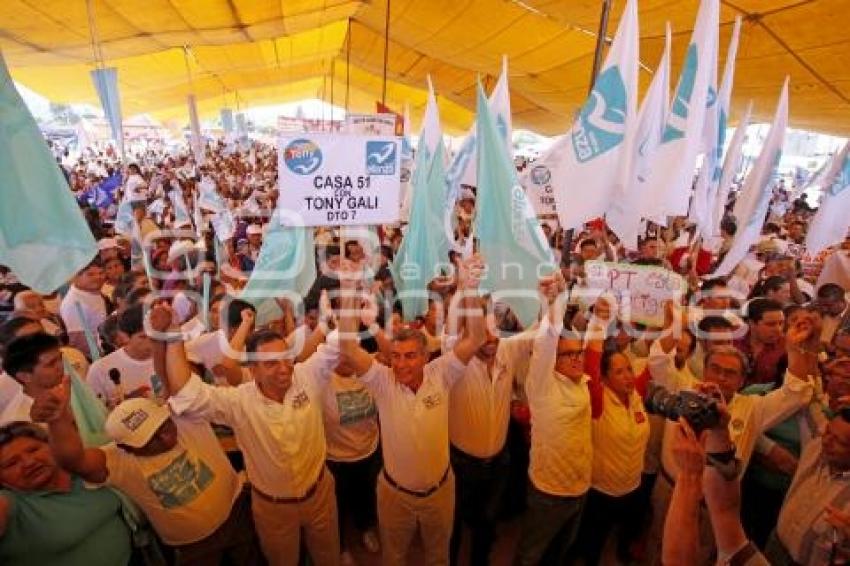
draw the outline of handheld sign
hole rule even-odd
[[[662,327],[664,322],[664,303],[670,299],[678,304],[687,287],[685,281],[680,275],[661,267],[597,261],[589,261],[585,265],[588,288],[601,293],[606,291],[611,293],[617,298],[620,309],[621,319],[646,325],[652,327]]]
[[[528,196],[537,215],[549,215],[556,214],[556,209],[554,193],[551,184],[551,173],[549,167],[543,164],[536,164],[532,163],[523,173],[520,178],[520,182],[524,187]]]
[[[395,223],[399,218],[400,160],[400,139],[390,136],[336,135],[312,133],[280,137],[279,142],[279,192],[278,207],[282,210],[281,223],[290,226],[359,225]]]

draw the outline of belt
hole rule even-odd
[[[451,456],[459,459],[460,460],[475,464],[485,466],[489,466],[502,460],[505,455],[505,449],[504,447],[498,452],[492,456],[487,458],[482,458],[471,455],[453,445],[450,445],[450,450]]]
[[[311,498],[315,493],[324,476],[324,466],[323,466],[316,481],[308,489],[303,496],[297,497],[280,497],[268,495],[261,491],[256,486],[252,486],[253,493],[257,495],[262,499],[269,502],[279,504],[295,504],[302,503]]]
[[[384,477],[388,484],[397,490],[403,493],[419,498],[425,498],[435,493],[447,481],[451,467],[447,465],[447,467],[438,483],[423,491],[411,490],[400,485],[389,475],[385,468],[382,471]]]

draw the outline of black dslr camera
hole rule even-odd
[[[645,407],[648,413],[662,416],[669,420],[676,422],[683,416],[697,435],[704,430],[714,427],[720,422],[720,414],[716,399],[708,395],[691,391],[682,391],[676,394],[672,393],[663,387],[653,384],[649,384],[644,401]]]

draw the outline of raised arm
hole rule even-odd
[[[253,331],[255,322],[255,313],[253,309],[246,308],[241,311],[241,320],[239,325],[229,342],[230,352],[225,355],[220,363],[214,368],[216,375],[223,375],[227,381],[229,385],[234,386],[241,384],[243,379],[242,368],[238,360],[234,355],[240,355],[244,351],[246,342],[248,338]]]
[[[191,368],[187,359],[183,341],[179,338],[173,339],[174,335],[180,337],[180,330],[171,307],[165,304],[158,304],[151,309],[148,319],[149,326],[152,331],[151,335],[154,339],[166,342],[166,363],[164,379],[169,391],[172,396],[178,394],[186,384],[191,376]]]
[[[666,516],[662,538],[662,563],[666,566],[683,566],[693,564],[699,545],[699,517],[705,454],[702,446],[685,420],[681,418],[679,424],[674,428],[673,450],[679,470]]]
[[[368,372],[374,362],[372,357],[359,344],[359,334],[360,312],[362,296],[357,290],[357,281],[354,269],[349,263],[344,261],[341,270],[341,287],[339,323],[339,344],[341,356],[354,368],[356,375],[362,375]]]
[[[604,342],[608,326],[611,320],[612,310],[611,298],[601,294],[594,306],[593,315],[589,322],[586,335],[585,352],[585,371],[590,378],[588,385],[591,398],[592,418],[598,418],[602,415],[604,408],[604,387],[602,383],[601,364]]]
[[[58,464],[68,471],[80,476],[86,481],[93,483],[104,483],[108,477],[105,452],[98,448],[85,448],[77,428],[70,406],[71,383],[67,375],[59,385],[42,393],[34,400],[30,415],[34,422],[47,423],[49,432],[49,444]]]
[[[484,313],[478,293],[478,287],[484,266],[480,256],[474,255],[461,263],[459,268],[458,289],[453,305],[457,303],[460,308],[453,313],[463,322],[464,332],[453,348],[454,354],[463,364],[467,364],[486,340],[486,334]]]
[[[814,391],[813,378],[819,372],[817,352],[813,345],[820,338],[814,334],[814,327],[808,318],[802,318],[786,331],[786,348],[788,360],[788,367],[782,387],[757,398],[753,413],[757,430],[760,434],[781,422],[805,406],[811,399]]]
[[[542,278],[539,284],[540,295],[545,302],[545,313],[533,341],[533,346],[531,358],[525,384],[526,393],[531,403],[539,386],[545,380],[550,379],[555,366],[558,339],[563,328],[563,319],[566,302],[560,294],[563,288],[557,275]]]

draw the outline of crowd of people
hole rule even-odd
[[[422,316],[405,320],[390,266],[404,239],[404,225],[377,226],[369,239],[332,226],[314,229],[316,279],[298,299],[287,292],[264,301],[241,295],[261,257],[278,201],[276,150],[262,143],[208,142],[200,165],[188,149],[169,152],[157,145],[130,151],[125,162],[110,148],[89,147],[76,157],[57,150],[59,163],[98,243],[98,254],[56,293],[41,296],[0,267],[0,565],[246,564],[491,564],[844,564],[850,552],[850,237],[813,257],[803,244],[814,210],[778,185],[759,242],[729,277],[712,277],[736,233],[732,194],[720,238],[704,242],[686,218],[671,218],[667,227],[649,223],[635,250],[626,248],[600,218],[579,231],[562,231],[553,217],[540,221],[561,268],[538,279],[540,313],[537,322],[524,328],[511,311],[480,288],[487,257],[449,253],[454,272],[434,274]],[[615,295],[590,289],[584,265],[595,260],[661,267],[681,275],[689,288],[663,305],[663,324],[653,328],[629,319]],[[454,214],[455,240],[474,237],[475,187],[462,189]],[[517,544],[498,544],[507,524],[519,528]]]

